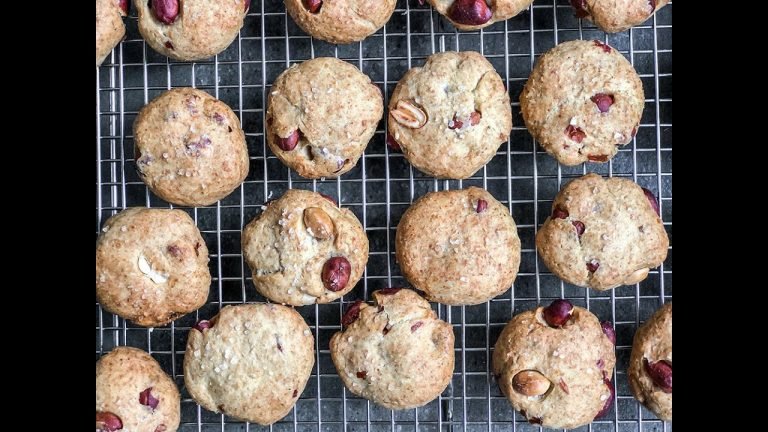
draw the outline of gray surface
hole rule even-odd
[[[672,202],[672,53],[671,4],[642,26],[611,36],[575,19],[565,0],[537,1],[533,9],[479,32],[460,33],[427,6],[401,0],[386,28],[358,44],[335,46],[308,38],[285,14],[280,0],[254,1],[240,37],[219,57],[195,64],[171,61],[147,48],[137,31],[134,11],[128,21],[128,36],[97,72],[96,135],[97,170],[95,234],[106,218],[127,206],[169,207],[148,191],[135,172],[131,131],[136,113],[145,103],[170,87],[192,86],[206,90],[229,104],[242,119],[252,163],[245,184],[217,205],[188,210],[198,224],[210,249],[213,280],[208,305],[164,328],[150,330],[134,326],[96,307],[96,358],[120,344],[147,349],[175,379],[182,392],[182,431],[238,431],[267,429],[241,423],[199,408],[184,389],[182,366],[187,330],[199,318],[210,318],[222,305],[264,300],[255,291],[240,252],[240,228],[259,212],[261,203],[291,188],[314,189],[338,198],[362,220],[370,240],[371,255],[364,280],[340,302],[298,309],[316,333],[317,362],[313,374],[293,413],[272,427],[277,431],[379,431],[448,430],[463,431],[540,430],[515,414],[488,372],[492,348],[504,324],[512,315],[562,295],[617,324],[617,406],[603,419],[579,430],[610,431],[671,431],[671,423],[660,422],[632,398],[625,373],[634,331],[661,303],[672,299],[672,249],[665,264],[640,284],[601,293],[560,283],[537,258],[534,245],[535,230],[550,212],[551,200],[563,183],[588,171],[630,178],[661,195],[662,216],[671,238]],[[338,180],[307,181],[286,169],[267,149],[262,135],[265,95],[276,76],[290,64],[318,56],[336,56],[354,64],[381,86],[387,98],[403,73],[433,52],[458,49],[480,51],[493,63],[507,85],[513,102],[514,131],[493,160],[471,180],[439,182],[412,169],[399,153],[389,154],[384,143],[384,121],[355,169]],[[334,369],[327,349],[330,336],[338,329],[342,307],[378,288],[405,284],[394,258],[394,229],[408,204],[428,191],[459,188],[471,185],[485,187],[510,208],[518,226],[523,249],[520,272],[513,289],[488,303],[471,307],[436,306],[441,317],[453,323],[456,337],[456,367],[453,381],[441,398],[420,409],[392,413],[346,392]],[[517,100],[535,59],[557,43],[576,38],[605,40],[629,57],[642,77],[647,102],[636,141],[623,148],[610,164],[562,167],[538,147],[524,128]]]

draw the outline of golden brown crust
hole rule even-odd
[[[507,396],[514,409],[523,412],[528,419],[538,418],[543,427],[571,429],[590,423],[604,406],[611,393],[603,378],[611,378],[615,364],[614,345],[605,335],[597,318],[586,309],[574,307],[572,316],[562,328],[551,328],[542,317],[542,306],[536,309],[516,315],[505,327],[496,343],[493,354],[493,372],[503,393]],[[513,382],[516,374],[530,370],[537,371],[550,381],[550,391],[542,396],[527,396],[514,389]]]
[[[96,0],[96,66],[100,66],[113,49],[123,38],[125,34],[125,25],[121,17],[125,15],[118,5],[118,0]]]
[[[652,8],[650,0],[613,0],[609,1],[593,0],[584,0],[584,7],[588,15],[584,17],[594,22],[596,26],[608,33],[614,33],[623,31],[640,24],[651,18],[653,14],[667,4],[669,0],[655,0],[655,8]]]
[[[451,380],[454,367],[454,337],[451,325],[437,318],[429,303],[412,290],[404,289],[388,295],[385,291],[374,291],[374,305],[361,304],[359,318],[342,331],[338,332],[331,338],[330,347],[331,356],[340,377],[349,391],[389,409],[408,409],[422,406],[438,397]]]
[[[455,0],[428,0],[432,7],[446,19],[454,25],[457,29],[465,31],[477,30],[491,25],[497,22],[506,20],[515,16],[529,8],[534,0],[487,0],[486,2],[489,6],[492,12],[492,16],[489,21],[481,25],[470,25],[460,24],[452,20],[448,15],[448,10],[453,4]]]
[[[142,179],[153,192],[164,200],[178,205],[191,206],[210,205],[227,196],[243,182],[249,171],[249,162],[245,136],[237,116],[226,104],[203,91],[191,88],[177,88],[165,92],[143,107],[134,123],[134,143],[136,151],[136,165]]]
[[[632,392],[636,399],[663,420],[672,422],[672,393],[665,393],[659,387],[655,385],[645,369],[644,364],[646,360],[652,363],[664,360],[672,365],[672,301],[665,304],[658,310],[636,331],[627,373]]]
[[[302,0],[284,0],[286,9],[297,25],[314,38],[337,44],[345,44],[362,40],[374,33],[386,24],[392,14],[396,5],[396,0],[342,0],[324,1],[318,13],[310,13],[304,5]]]
[[[416,288],[423,291],[429,300],[452,305],[471,305],[485,302],[509,289],[516,277],[520,262],[520,243],[515,223],[508,209],[485,190],[473,186],[464,190],[433,192],[425,195],[411,205],[403,216],[398,226],[396,236],[396,256],[404,277]],[[477,208],[479,200],[485,201],[487,208],[478,214]]]
[[[142,326],[161,326],[201,307],[207,299],[211,280],[208,264],[208,250],[202,237],[190,216],[180,210],[137,208],[129,208],[113,216],[106,221],[97,241],[96,250],[96,291],[97,299],[104,309]]]

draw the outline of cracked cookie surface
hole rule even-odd
[[[184,379],[186,387],[194,400],[206,409],[239,419],[265,425],[272,424],[288,414],[305,388],[314,364],[314,338],[303,318],[292,308],[280,305],[260,303],[224,307],[216,316],[190,330],[184,358]]]
[[[621,285],[638,283],[647,277],[649,269],[657,267],[666,259],[669,242],[667,233],[657,212],[658,206],[655,196],[628,179],[616,178],[603,178],[595,173],[590,173],[567,184],[556,196],[552,208],[552,216],[548,217],[537,233],[536,246],[542,260],[550,271],[568,283],[598,290],[607,290]]]
[[[273,301],[297,306],[318,303],[328,303],[351,291],[362,276],[368,259],[368,239],[360,222],[350,210],[337,207],[335,203],[315,192],[294,189],[288,191],[280,198],[266,204],[266,208],[243,229],[242,240],[243,255],[252,272],[253,282],[258,292]],[[343,259],[347,261],[348,268],[340,269],[328,269],[333,260]],[[346,279],[340,278],[338,272],[345,272]]]
[[[658,310],[638,329],[635,335],[627,373],[632,392],[636,399],[663,420],[672,422],[672,402],[671,381],[672,359],[672,301],[665,304]],[[668,365],[669,377],[669,388],[667,389],[655,384],[653,379],[648,371],[646,363],[653,364],[664,361]]]
[[[389,409],[408,409],[422,406],[437,398],[450,382],[454,367],[454,337],[451,325],[437,318],[429,303],[415,292],[407,289],[390,288],[373,292],[374,305],[358,302],[350,306],[343,320],[344,329],[333,336],[330,341],[331,356],[340,377],[349,391]]]
[[[429,300],[451,305],[471,305],[485,302],[509,289],[516,277],[520,262],[520,242],[515,223],[508,209],[485,190],[474,186],[463,190],[432,192],[425,195],[413,203],[404,214],[397,228],[396,237],[396,252],[397,260],[405,278],[416,288],[422,291]]]
[[[321,57],[293,65],[277,78],[271,89],[267,104],[266,123],[267,143],[274,154],[286,165],[304,178],[338,177],[352,169],[357,163],[374,133],[383,113],[383,99],[379,88],[364,74],[353,65],[335,58]]]
[[[505,326],[496,343],[493,354],[493,372],[501,389],[515,410],[520,411],[530,422],[554,429],[571,429],[590,423],[613,397],[610,382],[615,364],[614,345],[603,332],[599,321],[590,311],[579,307],[573,307],[572,314],[566,323],[560,328],[549,327],[542,314],[545,308],[539,307],[534,310],[524,312],[517,315]],[[540,381],[534,386],[535,381],[532,376]]]
[[[165,92],[143,107],[133,125],[136,166],[143,181],[159,197],[174,204],[188,206],[202,206],[212,204],[228,195],[243,182],[249,171],[249,162],[245,136],[235,113],[225,104],[203,91],[190,88],[177,88]]]
[[[208,266],[208,250],[199,231],[188,214],[180,210],[137,208],[129,208],[111,217],[105,222],[96,244],[96,291],[97,299],[104,309],[142,326],[161,326],[202,306],[208,297],[211,278]]]
[[[653,14],[667,4],[669,0],[614,0],[610,1],[590,0],[569,0],[575,11],[577,17],[591,20],[594,24],[605,32],[612,33],[623,31],[640,24],[651,18]]]
[[[428,0],[432,7],[446,19],[452,23],[457,29],[467,31],[480,29],[489,26],[494,23],[506,20],[515,16],[521,12],[529,8],[534,0]]]
[[[123,38],[125,34],[125,25],[122,18],[127,13],[121,9],[118,0],[96,0],[96,66],[100,66],[108,55]]]
[[[334,0],[318,2],[313,2],[313,8],[320,7],[315,13],[311,12],[307,6],[308,0],[284,0],[286,9],[296,24],[312,37],[336,44],[345,44],[362,40],[374,33],[386,24],[393,12],[396,5],[396,0]],[[320,6],[314,6],[315,3],[321,3]]]
[[[549,50],[538,60],[520,96],[521,111],[527,128],[544,150],[564,165],[570,166],[585,162],[606,162],[615,156],[619,147],[628,144],[637,132],[645,102],[642,83],[636,71],[626,58],[613,48],[599,41],[576,40],[562,43]]]
[[[234,41],[243,25],[247,10],[245,5],[251,2],[247,0],[223,0],[219,1],[198,0],[173,1],[166,3],[177,4],[177,14],[162,13],[166,22],[159,20],[156,12],[152,10],[152,1],[133,1],[138,14],[138,28],[144,39],[155,51],[174,59],[184,61],[196,61],[209,58],[223,51]]]
[[[479,53],[469,51],[465,52],[445,52],[430,55],[423,67],[412,68],[401,78],[392,94],[389,104],[388,133],[399,145],[408,161],[419,170],[433,177],[459,179],[468,178],[490,161],[502,143],[508,139],[512,126],[511,108],[508,94],[500,77],[491,64]]]
[[[156,360],[142,350],[130,347],[117,347],[96,362],[96,408],[97,432],[107,426],[114,426],[118,421],[122,431],[139,432],[175,432],[180,424],[180,394],[174,382],[162,369]]]

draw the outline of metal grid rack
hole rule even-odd
[[[249,178],[234,193],[213,206],[188,209],[209,245],[213,280],[207,305],[163,328],[147,329],[132,324],[102,310],[96,302],[96,358],[121,344],[149,351],[175,380],[182,393],[181,431],[249,431],[267,429],[279,431],[518,431],[540,430],[512,410],[489,372],[492,348],[503,326],[513,315],[562,296],[617,324],[616,402],[607,416],[580,430],[609,431],[671,431],[671,423],[661,422],[632,398],[625,375],[633,336],[638,325],[672,295],[672,249],[665,263],[640,284],[599,292],[564,284],[538,260],[534,243],[535,231],[549,214],[552,198],[566,181],[590,171],[604,175],[628,177],[659,195],[662,218],[671,238],[672,202],[672,97],[672,3],[644,24],[619,34],[607,35],[587,22],[576,19],[566,0],[537,0],[528,11],[478,32],[458,32],[427,5],[401,0],[386,27],[362,42],[340,47],[309,38],[287,17],[282,0],[253,1],[240,35],[225,52],[206,62],[190,63],[170,61],[147,47],[137,31],[135,12],[127,20],[127,36],[96,73],[96,234],[106,218],[128,206],[170,207],[148,191],[134,170],[132,125],[139,108],[168,88],[190,86],[203,89],[230,105],[240,117],[247,139],[251,162]],[[259,212],[261,204],[291,188],[314,189],[333,196],[359,216],[370,239],[370,259],[363,280],[339,302],[298,308],[316,335],[316,364],[307,386],[291,414],[268,429],[243,423],[199,408],[184,389],[182,365],[187,333],[194,321],[214,315],[223,305],[264,300],[254,289],[240,250],[240,229]],[[356,65],[382,88],[386,100],[399,79],[409,67],[421,65],[429,54],[447,50],[476,50],[487,56],[504,80],[512,99],[514,127],[509,142],[502,145],[494,159],[468,181],[435,180],[411,168],[400,153],[391,153],[385,145],[385,120],[381,124],[357,167],[339,179],[305,180],[283,166],[267,149],[262,132],[267,91],[278,74],[293,63],[320,56],[335,56]],[[440,398],[419,409],[392,412],[348,393],[337,376],[328,351],[328,340],[340,326],[340,314],[349,303],[381,287],[405,285],[394,257],[394,235],[399,218],[412,201],[428,191],[462,188],[472,185],[484,187],[511,209],[522,243],[522,262],[514,288],[485,304],[465,308],[432,304],[442,318],[453,324],[456,338],[456,364],[453,380]],[[634,65],[642,79],[647,101],[638,135],[609,163],[564,168],[540,149],[525,129],[519,110],[518,96],[537,57],[559,42],[574,39],[602,39],[621,51]]]

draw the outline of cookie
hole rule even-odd
[[[429,303],[412,290],[395,288],[389,288],[373,292],[374,305],[359,301],[350,306],[342,320],[343,330],[334,334],[330,341],[331,357],[340,377],[349,391],[388,409],[409,409],[422,406],[438,397],[450,382],[454,368],[454,336],[452,326],[436,317]]]
[[[440,178],[462,179],[470,177],[492,158],[502,143],[508,139],[512,124],[510,100],[501,78],[490,63],[479,52],[439,52],[428,57],[423,67],[412,68],[401,78],[392,94],[389,104],[388,129],[390,137],[399,145],[408,161],[415,167],[426,174]]]
[[[616,0],[609,2],[594,0],[570,0],[571,6],[573,7],[577,17],[589,19],[598,27],[602,30],[608,33],[614,33],[626,30],[647,20],[657,11],[667,4],[669,0]]]
[[[136,166],[141,178],[154,193],[163,199],[174,204],[186,206],[202,206],[212,204],[228,195],[243,182],[249,171],[249,161],[244,132],[236,115],[227,105],[203,91],[191,88],[176,88],[163,93],[141,109],[133,125]]]
[[[96,67],[100,66],[113,49],[123,38],[125,34],[125,25],[122,19],[128,12],[128,0],[96,0]]]
[[[485,190],[475,187],[471,187],[464,190],[433,192],[426,194],[411,205],[402,217],[396,231],[396,257],[405,278],[416,288],[424,292],[429,300],[450,305],[471,305],[483,303],[508,290],[516,278],[521,255],[516,225],[508,209]]]
[[[575,165],[585,162],[607,162],[617,153],[618,147],[628,144],[637,132],[644,106],[644,94],[641,80],[632,65],[618,51],[599,41],[586,41],[579,40],[561,43],[547,52],[537,61],[520,97],[521,111],[527,128],[544,150],[564,165]]]
[[[489,26],[494,23],[500,21],[504,21],[517,15],[524,10],[528,9],[534,0],[498,0],[494,1],[478,0],[428,0],[432,7],[455,26],[458,30],[476,30]]]
[[[261,303],[225,307],[209,321],[200,321],[189,333],[184,359],[184,380],[189,393],[196,402],[208,410],[224,414],[240,420],[269,425],[286,416],[294,406],[307,383],[314,364],[314,338],[303,318],[293,309],[285,306]]]
[[[659,209],[656,199],[652,192],[639,186],[630,180],[619,178],[603,178],[593,172],[567,183],[554,199],[552,213],[537,232],[536,245],[540,258],[552,272],[567,283],[603,291],[622,285],[629,285],[638,283],[646,278],[650,268],[658,267],[666,259],[669,242],[667,234],[658,213]]]
[[[512,406],[532,423],[555,429],[572,429],[589,423],[607,412],[614,399],[614,388],[611,379],[616,360],[614,350],[615,334],[609,322],[605,334],[597,317],[587,310],[563,300],[557,300],[547,307],[541,307],[518,314],[505,326],[496,343],[493,354],[493,372],[502,392],[509,400]]]
[[[280,199],[267,203],[263,212],[256,217],[243,229],[242,238],[243,257],[250,267],[254,284],[258,292],[272,301],[296,306],[318,303],[328,303],[351,291],[362,276],[368,260],[368,240],[360,222],[351,210],[338,208],[333,200],[314,192],[294,189],[286,192]]]
[[[243,25],[251,0],[210,1],[206,0],[153,0],[134,2],[138,15],[138,28],[148,45],[156,51],[173,59],[184,61],[196,61],[209,58],[225,50],[234,41]]]
[[[173,380],[164,372],[159,364],[147,353],[139,349],[130,347],[118,347],[96,361],[96,432],[108,432],[120,430],[134,432],[174,432],[178,429],[180,421],[180,394]]]
[[[635,335],[627,374],[632,392],[636,399],[664,421],[672,421],[672,302],[665,304],[648,320],[639,328]]]
[[[273,85],[267,102],[266,127],[267,143],[272,151],[284,164],[306,178],[338,177],[352,169],[356,164],[374,133],[383,113],[383,100],[380,90],[369,78],[354,66],[336,58],[322,57],[295,64],[278,76]]]
[[[361,41],[384,26],[394,11],[397,0],[369,1],[338,0],[325,2],[321,0],[284,0],[286,9],[298,26],[312,37],[336,44],[347,44],[352,42]]]
[[[164,325],[183,315],[196,310],[204,304],[208,296],[211,278],[208,266],[209,259],[206,245],[193,221],[188,214],[180,210],[137,208],[129,208],[111,217],[105,223],[96,243],[96,293],[98,301],[104,309],[139,325],[152,327]]]

